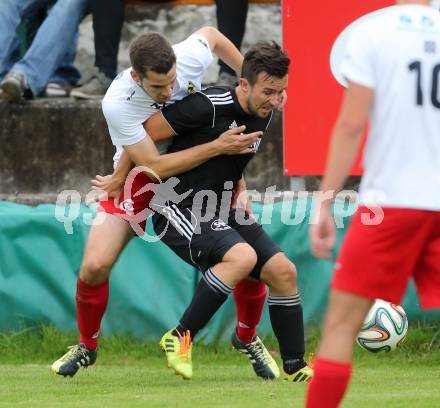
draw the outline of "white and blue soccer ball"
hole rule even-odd
[[[408,329],[408,320],[404,309],[400,306],[378,299],[376,299],[367,316],[357,337],[357,343],[363,348],[371,352],[390,351],[400,346],[406,337]]]

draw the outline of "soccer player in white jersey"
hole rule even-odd
[[[346,391],[351,374],[352,351],[355,338],[375,297],[399,304],[404,294],[409,278],[414,277],[422,308],[440,308],[440,16],[437,10],[429,6],[430,1],[402,0],[387,12],[359,25],[351,36],[341,69],[349,84],[345,94],[338,120],[333,131],[326,172],[320,190],[335,193],[341,189],[360,147],[362,133],[369,118],[369,130],[364,157],[364,174],[360,188],[360,206],[349,227],[336,263],[327,313],[315,367],[315,376],[309,386],[306,404],[308,408],[327,408],[339,406]],[[330,260],[335,241],[335,225],[330,211],[331,201],[330,197],[315,214],[316,224],[311,226],[310,233],[313,255]]]
[[[249,152],[248,146],[257,140],[259,132],[247,135],[240,135],[245,128],[230,129],[215,140],[177,153],[160,155],[164,146],[156,145],[144,128],[144,121],[167,104],[181,99],[190,93],[200,89],[204,72],[212,60],[211,50],[236,71],[240,71],[243,58],[233,44],[217,30],[211,27],[204,27],[180,43],[172,47],[164,37],[156,33],[143,34],[133,41],[130,47],[130,58],[132,67],[124,71],[115,78],[103,100],[103,111],[106,118],[111,138],[117,149],[114,159],[115,167],[130,165],[132,159],[137,165],[148,165],[159,178],[166,178],[184,172],[219,154],[237,154]],[[149,191],[137,194],[145,185],[155,182],[144,173],[139,173],[132,181],[130,197],[121,193],[119,206],[111,199],[101,202],[100,211],[106,213],[104,219],[97,217],[98,222],[91,226],[78,279],[76,297],[78,326],[81,340],[52,365],[52,371],[64,376],[74,376],[79,368],[93,364],[96,359],[100,326],[108,302],[109,292],[109,278],[111,269],[128,242],[135,234],[128,220],[147,209],[153,193]],[[245,280],[236,293],[238,315],[247,319],[237,329],[238,334],[253,339],[256,326],[260,320],[266,292],[264,285]],[[264,348],[263,343],[258,339],[257,351]],[[145,228],[145,219],[137,222],[141,228]],[[272,360],[264,363],[276,367],[276,363]],[[120,160],[122,149],[128,153]],[[268,366],[270,376],[277,376],[271,370]]]

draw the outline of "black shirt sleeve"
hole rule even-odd
[[[161,111],[165,119],[176,133],[177,134],[185,133],[192,130],[208,126],[212,127],[214,118],[214,106],[207,96],[206,96],[201,92],[196,92],[175,103],[164,108]]]

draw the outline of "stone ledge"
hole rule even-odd
[[[37,206],[41,204],[49,204],[57,202],[57,194],[51,193],[46,194],[0,194],[0,201],[5,201],[32,206]]]
[[[2,154],[0,160],[0,193],[10,194],[25,193],[54,193],[66,189],[76,189],[80,191],[87,191],[89,187],[89,179],[96,174],[108,173],[111,169],[111,159],[113,155],[113,147],[108,136],[106,125],[100,107],[100,101],[75,101],[71,99],[39,99],[20,105],[0,104],[0,143],[2,147]]]
[[[112,159],[114,152],[101,109],[100,101],[79,101],[71,99],[54,99],[44,98],[18,105],[0,103],[0,143],[2,147],[2,154],[0,158],[0,194],[11,196],[22,194],[56,194],[63,190],[77,190],[83,195],[89,191],[91,178],[98,174],[109,174],[112,170]],[[277,112],[262,143],[258,154],[248,167],[246,174],[249,189],[264,191],[267,186],[276,185],[277,190],[289,189],[289,178],[282,175],[282,116]]]

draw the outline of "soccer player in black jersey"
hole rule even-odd
[[[153,217],[155,231],[168,246],[184,260],[197,267],[204,273],[190,305],[183,315],[178,325],[163,336],[161,344],[167,355],[168,365],[185,378],[192,378],[191,344],[198,331],[203,328],[224,302],[240,280],[250,277],[265,282],[270,288],[268,303],[272,326],[279,343],[283,366],[283,378],[289,381],[308,381],[314,373],[304,362],[304,333],[302,308],[296,282],[296,269],[257,222],[244,211],[231,207],[232,188],[242,179],[243,171],[258,149],[261,138],[252,146],[253,152],[241,155],[220,155],[180,175],[178,184],[174,187],[172,199],[166,182],[159,185],[151,206],[157,212]],[[240,127],[247,132],[261,131],[262,136],[269,125],[273,111],[280,103],[287,84],[289,59],[277,44],[263,42],[255,45],[245,55],[240,82],[236,88],[213,87],[194,94],[168,107],[149,119],[148,132],[156,139],[174,137],[169,152],[179,151],[212,140],[229,128]]]

